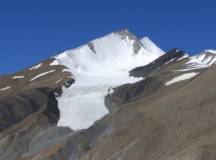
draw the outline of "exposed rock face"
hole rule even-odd
[[[18,118],[13,121],[13,126],[8,129],[1,132],[0,135],[1,139],[0,150],[1,156],[0,154],[1,159],[9,160],[12,159],[22,159],[21,157],[28,151],[29,143],[34,136],[39,133],[57,123],[58,118],[59,114],[57,106],[57,103],[53,102],[49,102],[46,104],[45,102],[43,105],[39,106],[36,104],[34,104],[35,110],[28,112],[26,105],[21,108],[19,107],[20,110],[15,113],[11,114],[10,120],[14,118],[12,117]],[[21,112],[25,112],[25,115],[21,118],[19,114]],[[5,120],[3,120],[7,123],[9,122]],[[24,100],[28,103],[27,99]],[[16,106],[15,104],[12,105]],[[40,97],[43,98],[45,97]],[[30,107],[32,106],[27,106]]]
[[[57,105],[57,102],[54,93],[48,88],[39,88],[41,89],[37,89],[27,90],[28,91],[12,94],[9,95],[11,96],[5,96],[1,97],[0,102],[0,112],[1,116],[0,125],[1,126],[0,131],[2,131],[12,126],[25,118],[30,115],[36,112],[43,110],[45,114],[48,118],[52,125],[53,124],[57,123],[59,117],[59,113]]]
[[[68,87],[75,81],[71,77],[71,73],[63,71],[67,67],[58,65],[51,65],[55,59],[50,59],[35,66],[17,73],[0,77],[0,85],[3,89],[5,85],[11,88],[0,91],[0,135],[1,139],[0,146],[0,160],[6,160],[25,159],[31,155],[33,151],[35,152],[39,150],[46,150],[47,145],[51,148],[54,138],[58,139],[58,137],[64,137],[64,134],[71,133],[73,132],[69,129],[55,127],[59,118],[59,114],[58,103],[56,99],[56,95],[60,96],[62,91],[62,86]],[[34,142],[34,136],[38,137],[44,135],[44,136]]]
[[[55,59],[50,59],[43,62],[29,69],[24,70],[15,74],[7,75],[0,78],[0,85],[2,89],[6,86],[11,87],[7,90],[0,90],[0,116],[1,114],[0,121],[0,132],[7,128],[19,122],[31,114],[43,110],[46,115],[51,123],[56,124],[59,117],[59,113],[57,105],[56,96],[61,94],[61,86],[69,87],[74,81],[71,77],[71,72],[61,72],[67,67],[58,65],[59,66],[54,66],[50,65]],[[50,69],[54,73],[49,73]]]
[[[119,35],[120,35],[122,39],[127,40],[125,39],[133,40],[134,41],[133,46],[135,55],[136,54],[137,54],[141,48],[142,44],[141,43],[136,37],[135,35],[134,35],[126,29],[124,29],[115,33]]]
[[[114,88],[114,93],[112,94],[108,94],[105,99],[105,103],[108,107],[111,112],[117,111],[121,107],[125,104],[129,102],[135,101],[145,95],[148,96],[152,94],[150,93],[157,91],[155,90],[162,88],[160,87],[164,84],[155,78],[150,77],[133,84],[127,84]]]
[[[144,66],[138,67],[130,71],[130,75],[136,77],[143,77],[147,75],[148,73],[153,72],[163,65],[167,62],[171,61],[172,59],[173,61],[178,59],[179,58],[184,56],[184,52],[176,49],[174,49],[168,52],[168,53],[163,55],[151,63],[146,66]]]
[[[89,42],[88,44],[89,48],[93,51],[92,52],[96,54],[95,48],[94,47],[94,43],[93,42]]]

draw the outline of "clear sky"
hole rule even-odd
[[[71,49],[103,35],[123,28],[127,28],[140,37],[147,36],[159,45],[162,49],[167,50],[176,47],[184,50],[192,54],[197,53],[205,49],[216,49],[216,0],[123,0],[0,0],[0,74],[14,72],[34,64],[49,57],[68,49]]]

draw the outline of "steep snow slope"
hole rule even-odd
[[[154,54],[158,56],[161,56],[166,53],[161,49],[153,42],[147,37],[145,37],[140,40],[143,45],[145,49]]]
[[[197,69],[210,67],[213,63],[214,65],[216,61],[216,51],[214,50],[204,50],[206,51],[202,52],[201,53],[194,56],[189,57],[189,58],[188,62],[186,62],[185,67],[186,68],[178,71],[186,71],[193,70]]]
[[[127,30],[123,30],[123,31],[112,33],[102,38],[93,41],[86,45],[84,45],[79,48],[64,52],[56,57],[58,62],[53,64],[62,64],[68,67],[75,79],[75,83],[68,89],[63,89],[63,93],[61,97],[58,98],[60,113],[60,119],[58,123],[59,126],[68,126],[74,130],[89,128],[96,120],[101,118],[109,112],[104,103],[104,96],[110,92],[112,87],[127,83],[133,83],[140,80],[140,78],[129,77],[129,71],[136,67],[145,65],[158,58],[158,55],[150,52],[142,46],[139,40]]]
[[[177,70],[175,71],[187,71],[194,70],[204,68],[206,68],[210,66],[206,64],[201,61],[196,57],[198,56],[191,56],[193,57],[188,57],[188,61],[184,64],[183,69]]]
[[[195,57],[198,59],[203,63],[209,66],[210,66],[216,62],[216,51],[214,50],[206,50]]]

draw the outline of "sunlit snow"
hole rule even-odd
[[[1,87],[0,91],[3,91],[8,90],[12,87],[8,86],[7,86],[2,88]]]
[[[147,37],[145,37],[141,39],[141,43],[142,43],[145,49],[152,53],[158,55],[156,56],[161,56],[166,53],[161,49],[153,42]]]
[[[186,73],[179,76],[175,77],[172,79],[166,82],[165,85],[168,86],[175,83],[189,79],[193,78],[194,77],[199,74],[199,72],[195,73],[197,72],[192,72],[190,73]]]
[[[41,67],[43,63],[41,63],[37,65],[30,68],[30,70],[34,70],[40,68]]]
[[[170,63],[176,59],[174,58],[168,61],[169,62],[163,63],[166,65]]]
[[[66,68],[61,71],[63,72],[72,72],[68,69]]]
[[[33,81],[41,77],[51,73],[54,72],[55,72],[55,70],[51,70],[46,72],[45,72],[38,75],[29,80],[29,81]]]
[[[184,64],[187,66],[183,69],[173,70],[176,71],[182,71],[182,72],[194,70],[199,69],[206,68],[210,66],[204,63],[199,59],[196,57],[190,57],[188,61]]]
[[[177,61],[179,61],[183,59],[190,57],[188,56],[190,55],[186,54],[185,55],[177,59]]]
[[[158,55],[152,53],[142,47],[136,55],[134,52],[134,41],[129,38],[122,39],[117,33],[113,33],[105,37],[92,41],[91,44],[94,49],[90,48],[88,45],[85,45],[73,50],[67,51],[55,57],[59,62],[61,64],[67,66],[75,78],[75,82],[69,89],[63,88],[63,92],[62,96],[58,98],[58,104],[60,112],[60,119],[57,126],[68,126],[74,130],[85,129],[91,126],[95,121],[100,119],[104,116],[109,113],[109,112],[104,103],[104,98],[108,93],[112,94],[112,87],[118,86],[122,84],[129,83],[133,83],[142,79],[140,78],[129,77],[129,71],[136,67],[145,65],[149,63],[158,58]]]
[[[212,49],[208,50],[205,50],[205,52],[207,52],[211,53],[216,54],[216,50],[210,50]]]
[[[17,76],[12,77],[12,79],[21,79],[25,78],[25,76],[21,76],[15,75]]]
[[[56,81],[56,83],[58,83],[62,81],[64,79],[62,78]]]
[[[51,66],[59,65],[59,64],[58,60],[55,60],[51,62],[50,65]]]

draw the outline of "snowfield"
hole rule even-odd
[[[42,63],[39,64],[30,68],[30,70],[35,70],[39,68],[44,64]]]
[[[139,41],[140,49],[135,55],[134,50],[134,44],[137,42],[126,34],[124,39],[121,34],[113,33],[102,38],[92,41],[90,45],[84,45],[78,48],[63,53],[55,57],[59,63],[68,67],[70,72],[75,76],[75,83],[69,88],[63,88],[63,93],[61,97],[58,97],[58,104],[60,112],[60,119],[57,126],[69,126],[73,130],[77,130],[89,128],[96,121],[100,119],[104,116],[109,113],[109,112],[104,103],[104,98],[113,87],[128,83],[133,83],[142,79],[139,78],[130,77],[128,72],[135,67],[146,65],[159,57],[162,51],[158,49],[160,53],[154,53],[148,52],[158,47],[153,42],[144,44],[149,49],[146,49]]]
[[[0,91],[3,91],[11,89],[11,87],[9,86],[7,86],[2,88],[1,87]]]
[[[194,77],[199,74],[199,72],[195,73],[197,72],[192,72],[190,73],[186,73],[179,76],[175,77],[169,81],[168,80],[165,84],[165,86],[168,86],[175,83],[186,80],[190,79]]]
[[[26,77],[24,76],[19,76],[15,75],[17,76],[12,77],[12,79],[22,79]]]

